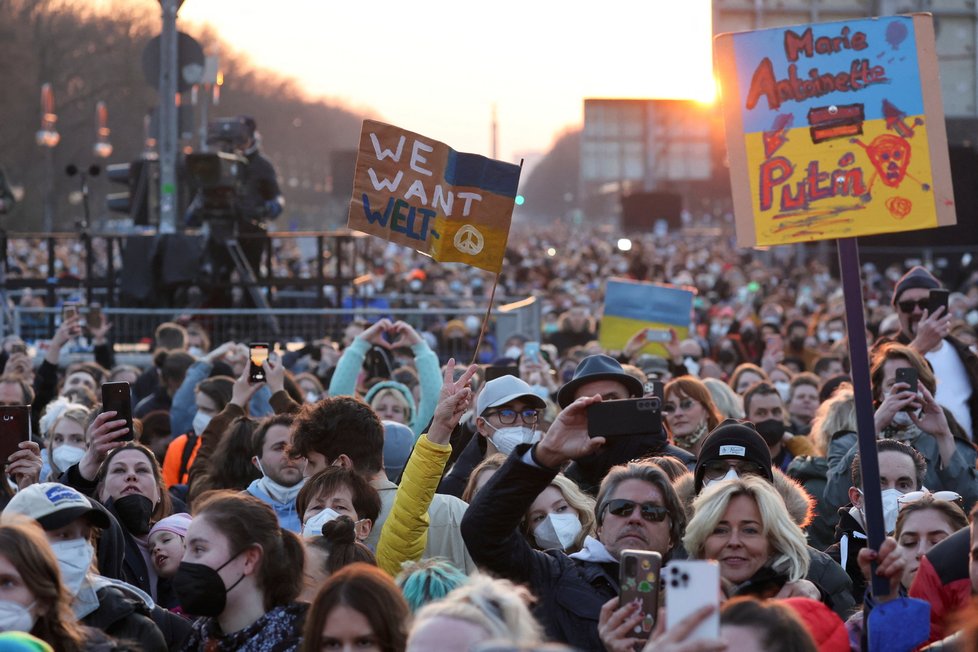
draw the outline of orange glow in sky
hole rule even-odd
[[[526,152],[546,152],[560,131],[581,124],[584,98],[671,98],[712,99],[714,91],[711,58],[711,0],[602,0],[597,2],[528,0],[476,3],[447,0],[336,2],[323,0],[186,0],[179,13],[179,26],[207,21],[238,51],[246,53],[257,65],[295,77],[310,96],[336,100],[379,119],[442,141],[459,150],[491,155],[491,120],[493,104],[497,112],[499,158],[516,162]]]

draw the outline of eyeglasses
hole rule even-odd
[[[540,415],[540,411],[536,409],[525,409],[521,411],[517,411],[509,408],[502,408],[486,415],[487,416],[496,415],[503,425],[511,425],[515,423],[518,416],[524,424],[531,425],[537,423]]]
[[[764,476],[761,466],[753,462],[745,461],[718,460],[710,462],[704,464],[704,480],[713,480],[722,478],[728,473],[731,468],[735,470],[739,476],[751,475]]]
[[[929,301],[926,297],[925,299],[920,299],[916,301],[910,300],[901,301],[896,304],[901,312],[909,314],[913,312],[915,307],[918,308],[922,311],[928,308]]]
[[[950,502],[961,502],[963,499],[961,495],[953,491],[939,491],[935,492],[925,491],[914,491],[902,495],[897,498],[897,503],[900,508],[907,505],[917,502],[929,496],[934,500],[938,500]]]
[[[665,403],[662,407],[661,411],[665,414],[671,414],[680,409],[686,412],[698,403],[692,399],[687,398],[681,400],[678,404],[672,403]]]
[[[640,506],[640,514],[643,519],[650,522],[662,522],[668,515],[668,511],[664,506],[653,503],[647,502],[641,504],[625,499],[615,499],[608,502],[605,508],[611,514],[621,517],[627,517],[632,514],[636,506]]]

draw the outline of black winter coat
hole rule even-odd
[[[584,650],[602,650],[603,646],[598,635],[598,619],[601,606],[619,593],[617,563],[607,564],[576,560],[557,550],[543,552],[533,549],[518,529],[519,522],[539,493],[546,488],[556,475],[555,471],[525,464],[520,460],[530,445],[520,445],[471,503],[461,523],[462,536],[474,561],[482,568],[518,583],[526,584],[538,599],[534,613],[545,629],[548,637]]]

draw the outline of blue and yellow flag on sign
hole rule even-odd
[[[645,327],[665,330],[674,329],[681,340],[688,336],[690,326],[693,297],[692,291],[664,285],[620,279],[609,279],[606,284],[604,310],[600,326],[599,341],[604,350],[621,350],[632,336]],[[667,352],[662,344],[649,343],[641,351],[666,356]]]
[[[501,270],[520,176],[520,167],[478,155],[457,152],[445,144],[394,126],[366,119],[362,128],[348,222],[348,227],[415,249],[441,262],[462,262],[497,274]]]

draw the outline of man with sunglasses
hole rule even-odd
[[[894,531],[898,514],[900,500],[905,496],[920,490],[927,472],[927,462],[919,452],[905,443],[891,439],[881,439],[876,441],[883,508],[884,525],[888,535]],[[864,488],[862,482],[860,458],[857,452],[852,460],[850,469],[852,484],[848,490],[849,504],[839,508],[835,537],[836,543],[826,549],[827,553],[846,570],[853,582],[852,595],[857,603],[862,601],[867,586],[857,561],[859,551],[866,547],[867,541],[863,498]]]
[[[601,437],[590,438],[587,431],[587,406],[603,400],[600,394],[580,398],[567,405],[538,444],[520,444],[474,499],[461,523],[462,535],[472,556],[481,568],[528,586],[538,598],[535,612],[550,638],[584,649],[603,649],[597,629],[601,606],[619,594],[618,561],[623,549],[655,551],[667,559],[682,537],[686,521],[684,510],[666,474],[654,464],[634,463],[614,467],[602,481],[595,508],[597,528],[594,537],[587,537],[582,550],[569,556],[560,550],[536,551],[517,528],[531,504],[568,462],[595,453],[606,441]]]
[[[895,340],[914,349],[928,360],[939,382],[935,398],[939,404],[949,409],[970,438],[974,441],[974,428],[978,420],[978,357],[962,342],[950,334],[952,321],[946,307],[939,308],[932,313],[928,310],[930,290],[942,288],[941,284],[927,269],[916,265],[898,281],[894,289],[892,303],[899,317],[900,330]]]

